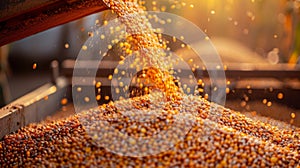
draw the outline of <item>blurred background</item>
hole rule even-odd
[[[299,20],[300,14],[299,12],[300,0],[188,0],[184,1],[169,0],[149,1],[145,0],[145,4],[148,10],[159,10],[174,13],[186,18],[202,29],[211,39],[221,56],[224,64],[239,63],[255,63],[276,64],[285,63],[294,65],[299,63],[300,41],[300,24]],[[47,82],[51,81],[50,63],[54,60],[62,61],[68,59],[76,59],[81,47],[88,37],[88,32],[93,30],[96,20],[102,20],[108,12],[101,12],[61,26],[59,26],[1,47],[1,67],[0,65],[1,72],[0,77],[1,81],[0,102],[1,107]]]

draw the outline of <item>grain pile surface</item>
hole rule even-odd
[[[124,48],[125,53],[129,54],[140,50],[140,55],[145,61],[145,67],[150,68],[144,74],[155,86],[149,90],[149,94],[143,96],[112,102],[69,117],[65,119],[42,124],[32,124],[19,130],[15,133],[5,136],[0,143],[0,166],[5,167],[66,167],[263,167],[267,166],[284,167],[299,167],[300,153],[300,129],[283,129],[263,122],[252,120],[239,113],[207,101],[201,97],[183,94],[180,88],[175,84],[173,76],[169,73],[169,64],[160,60],[165,54],[158,49],[166,47],[159,37],[155,34],[147,20],[145,12],[135,1],[120,0],[116,1],[106,0],[104,2],[120,17],[130,36]],[[145,137],[155,137],[155,140],[142,143],[136,140]],[[119,133],[123,135],[111,140],[111,136]],[[112,128],[103,131],[106,125]],[[126,135],[129,139],[120,139]],[[158,93],[154,91],[159,90],[163,93]],[[140,121],[141,117],[145,120]]]
[[[299,167],[300,151],[300,133],[299,129],[290,130],[280,129],[267,123],[252,120],[234,111],[213,104],[200,97],[194,96],[182,96],[181,104],[175,101],[166,101],[165,108],[157,109],[157,105],[161,102],[149,101],[149,96],[141,97],[110,103],[84,113],[78,114],[62,120],[44,124],[32,124],[19,130],[18,132],[7,136],[0,142],[0,165],[3,167],[9,167],[14,166],[18,167],[39,166],[53,167],[60,166],[77,167],[81,166],[96,167],[140,167],[144,166],[155,167],[217,167],[245,167],[249,166],[254,167],[272,166],[283,167]],[[111,126],[116,130],[127,134],[131,136],[152,136],[165,129],[174,121],[176,114],[182,114],[183,117],[191,114],[188,121],[191,127],[185,136],[172,147],[167,150],[156,155],[140,157],[131,157],[118,155],[108,151],[100,145],[85,130],[81,123],[86,121],[93,123],[90,127],[101,128],[101,122],[94,122],[96,121],[105,120],[110,122]],[[156,109],[158,114],[153,122],[147,122],[139,123],[121,114],[130,111],[134,111],[136,108],[145,112],[150,109]],[[181,135],[182,130],[175,130],[174,134]],[[115,144],[116,149],[119,144]]]

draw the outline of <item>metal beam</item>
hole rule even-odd
[[[9,43],[26,37],[51,28],[60,25],[83,17],[107,9],[104,3],[100,0],[38,0],[40,1],[32,0],[5,0],[0,2],[0,46],[4,45]]]

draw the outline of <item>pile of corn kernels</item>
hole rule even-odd
[[[32,165],[57,167],[62,166],[77,167],[82,166],[87,167],[140,167],[144,166],[157,167],[179,167],[183,166],[190,167],[245,167],[249,166],[254,167],[274,166],[283,167],[299,167],[300,151],[300,129],[288,130],[280,129],[267,123],[252,120],[239,113],[211,103],[200,97],[196,96],[182,96],[182,100],[170,101],[165,101],[164,108],[157,108],[162,100],[153,101],[149,101],[149,95],[141,97],[119,101],[100,106],[100,107],[62,120],[41,124],[32,124],[19,130],[19,131],[13,134],[5,136],[0,143],[0,163],[3,167],[22,166],[30,166]],[[115,131],[124,133],[132,137],[150,137],[164,130],[169,129],[178,114],[183,116],[187,115],[191,116],[188,121],[189,130],[184,134],[180,124],[184,125],[185,123],[179,122],[178,130],[172,129],[173,133],[182,136],[174,145],[158,154],[139,157],[123,156],[109,151],[104,147],[98,143],[97,139],[90,134],[89,130],[101,128],[101,120],[109,121],[110,125]],[[135,122],[137,118],[124,115],[127,111],[133,111],[138,109],[140,114],[146,113],[150,109],[156,109],[158,115],[154,120],[142,122]],[[126,150],[122,141],[117,142],[121,144],[114,143],[115,150]],[[172,141],[171,136],[165,135],[164,141]],[[129,149],[131,145],[135,145],[135,140],[127,144]],[[158,142],[157,146],[163,148],[164,143],[160,144]],[[150,146],[145,146],[144,150],[148,150]],[[121,145],[124,149],[116,149]],[[88,122],[93,124],[84,124]],[[108,136],[111,132],[107,132]]]

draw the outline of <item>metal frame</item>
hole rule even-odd
[[[61,107],[60,100],[66,96],[67,88],[68,90],[69,85],[66,79],[62,77],[56,78],[56,84],[48,83],[44,85],[30,93],[20,98],[8,105],[1,109],[0,110],[0,139],[4,137],[5,135],[15,131],[22,127],[23,127],[31,123],[38,122],[44,119],[48,116],[52,114],[56,111]]]

